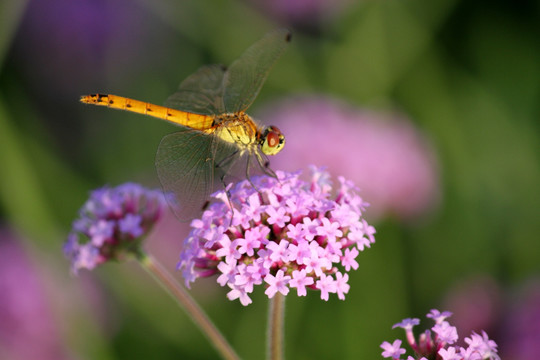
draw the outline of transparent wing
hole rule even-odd
[[[223,102],[223,80],[226,69],[223,65],[208,65],[200,68],[193,74],[186,78],[180,85],[177,92],[170,96],[165,102],[165,106],[176,109],[193,113],[208,115],[221,114],[225,112],[225,108]]]
[[[158,175],[165,193],[174,193],[174,197],[167,196],[170,204],[177,217],[181,220],[188,220],[198,215],[201,211],[210,194],[214,191],[214,176],[221,176],[226,169],[216,169],[216,165],[223,159],[235,156],[236,148],[214,136],[188,129],[182,130],[166,136],[162,139],[158,149],[155,162]]]
[[[290,32],[286,29],[278,29],[267,34],[260,40],[247,49],[237,60],[232,63],[225,75],[224,82],[224,103],[226,112],[231,113],[240,111],[244,111],[250,106],[257,96],[267,76],[270,69],[283,52],[291,37]]]

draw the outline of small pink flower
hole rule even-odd
[[[332,277],[321,273],[319,281],[317,279],[316,286],[321,292],[321,299],[325,300],[326,302],[329,298],[329,293],[334,293],[338,290],[337,289],[336,283]]]
[[[284,295],[288,295],[289,289],[287,286],[291,278],[290,276],[285,276],[283,270],[279,270],[275,276],[268,274],[265,278],[265,282],[270,286],[266,289],[265,294],[271,299],[278,291]]]
[[[385,358],[389,358],[390,357],[394,359],[400,359],[400,356],[406,352],[406,350],[400,347],[402,342],[401,340],[396,340],[391,344],[386,341],[385,341],[381,344],[381,348],[385,351],[382,352],[382,356]]]
[[[292,274],[292,279],[289,284],[292,287],[296,287],[298,296],[305,296],[307,295],[306,286],[311,286],[314,282],[313,278],[308,276],[305,269],[301,270],[294,270]]]

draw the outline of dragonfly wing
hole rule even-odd
[[[163,138],[158,149],[155,162],[158,176],[172,208],[179,219],[187,220],[199,214],[213,187],[213,163],[211,156],[212,137],[197,131],[182,128],[182,130],[168,135]],[[174,194],[174,198],[171,198],[170,193]]]
[[[225,112],[225,108],[223,102],[223,81],[226,69],[223,65],[207,65],[200,68],[181,83],[177,91],[166,100],[165,106],[176,109],[193,113],[207,115],[220,114]]]
[[[225,75],[224,82],[224,102],[225,108],[228,113],[232,113],[240,111],[244,111],[250,106],[257,96],[271,68],[283,52],[291,37],[289,30],[285,29],[279,29],[269,33],[246,50],[237,60],[233,62]]]
[[[155,162],[159,179],[166,194],[173,193],[174,197],[167,195],[170,204],[177,217],[181,220],[188,220],[200,214],[205,203],[214,190],[214,184],[221,186],[220,182],[214,182],[216,176],[222,177],[228,166],[229,160],[233,160],[237,151],[236,147],[221,140],[215,136],[189,129],[182,130],[166,136],[162,139],[158,149]],[[224,164],[223,168],[219,168],[220,162]]]

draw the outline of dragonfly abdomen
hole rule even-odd
[[[154,117],[184,126],[199,130],[206,130],[212,126],[214,118],[211,116],[191,113],[178,110],[141,101],[119,96],[107,94],[92,94],[81,97],[80,101],[87,104],[91,104],[101,106],[105,106],[110,108],[128,111]]]

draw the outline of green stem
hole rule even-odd
[[[207,337],[224,359],[231,360],[236,360],[240,359],[231,346],[195,301],[183,287],[156,261],[149,255],[141,251],[137,256],[141,265],[177,302],[186,312],[190,316],[192,320],[201,330]]]
[[[280,360],[284,359],[284,348],[283,344],[284,330],[284,320],[285,296],[278,292],[269,302],[269,313],[267,334],[268,338],[268,346],[267,359],[272,360]]]

